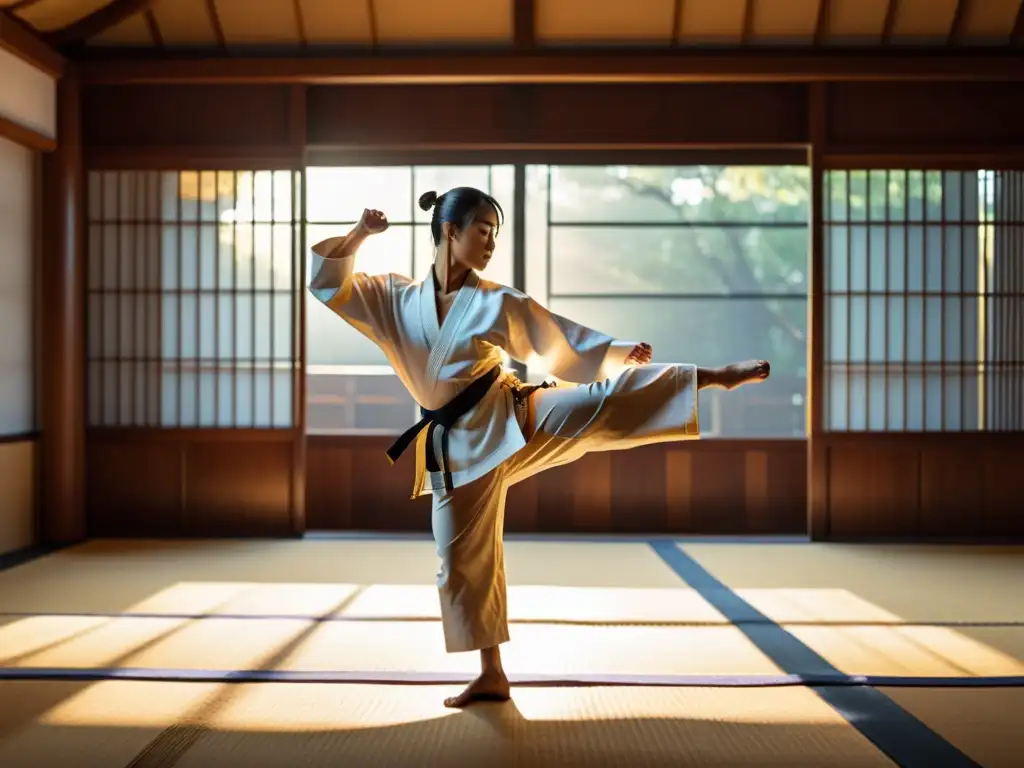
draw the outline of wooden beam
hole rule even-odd
[[[65,59],[23,23],[0,10],[0,48],[20,58],[50,76],[58,78],[63,74],[66,64]]]
[[[1021,2],[1010,37],[1010,43],[1017,46],[1024,45],[1024,0],[1021,0]]]
[[[819,0],[817,16],[814,37],[814,44],[819,45],[823,44],[828,34],[831,7],[830,0]]]
[[[0,137],[13,142],[31,150],[43,152],[52,152],[56,147],[56,140],[48,137],[0,115]]]
[[[219,49],[224,50],[227,48],[226,38],[216,5],[216,0],[206,0],[206,6],[209,19]]]
[[[159,25],[159,23],[152,9],[147,9],[145,13],[145,20],[155,48],[162,49],[164,46],[164,40]]]
[[[684,0],[676,0],[674,5],[673,14],[671,36],[671,47],[678,47],[681,35],[682,17]]]
[[[515,47],[519,49],[533,48],[536,44],[536,5],[535,0],[514,0],[513,11],[513,22]]]
[[[6,6],[5,10],[9,13],[15,13],[38,3],[41,0],[16,0],[16,1]]]
[[[304,49],[308,44],[308,39],[301,0],[293,0],[294,11],[297,33],[300,44]]]
[[[369,26],[370,42],[372,47],[376,48],[379,42],[378,21],[375,5],[373,0],[366,0]]]
[[[718,53],[680,51],[667,53],[589,52],[458,53],[362,54],[339,57],[274,58],[153,55],[84,52],[81,62],[85,85],[141,84],[448,84],[589,83],[818,82],[939,81],[1024,81],[1024,58],[1009,50],[1005,53],[849,52],[816,51],[801,53],[762,51]]]
[[[808,124],[809,146],[807,156],[811,177],[811,204],[808,313],[809,319],[807,354],[808,383],[807,388],[807,529],[812,540],[821,540],[828,537],[828,455],[821,437],[825,430],[825,392],[827,388],[824,365],[826,324],[825,319],[825,306],[826,302],[824,209],[826,176],[822,161],[828,138],[828,86],[824,83],[815,83],[809,87]]]
[[[745,45],[749,43],[753,31],[754,11],[754,5],[753,0],[745,0],[744,10],[740,41],[741,45]]]
[[[887,44],[890,42],[894,28],[898,4],[899,0],[888,0],[887,11],[885,16],[881,38],[882,44]]]
[[[148,10],[156,0],[114,0],[84,17],[63,28],[47,33],[44,38],[51,44],[57,47],[73,44],[83,43],[90,39],[123,22],[131,16]]]
[[[970,4],[970,0],[957,0],[957,3],[946,42],[947,46],[953,46],[959,43],[963,35],[963,27]]]

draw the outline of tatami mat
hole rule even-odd
[[[439,622],[316,622],[303,619],[175,618],[111,618],[62,616],[9,619],[0,628],[0,665],[24,667],[159,667],[189,669],[277,669],[316,671],[337,669],[391,672],[472,672],[477,662],[474,654],[446,654]],[[728,626],[583,626],[521,623],[512,627],[513,640],[504,652],[508,667],[533,674],[686,675],[773,675],[781,671],[739,628]],[[939,627],[851,627],[835,628],[796,626],[787,631],[843,673],[851,675],[937,677],[1024,676],[1024,628],[958,629]],[[812,673],[813,669],[787,669],[788,674]]]
[[[0,700],[20,701],[22,709],[7,708],[0,726],[0,765],[25,766],[74,765],[78,768],[126,766],[143,753],[136,765],[215,766],[438,766],[666,766],[695,765],[810,766],[886,766],[892,763],[808,689],[753,690],[604,688],[524,690],[509,705],[486,705],[460,713],[444,709],[441,702],[455,688],[304,685],[259,685],[213,686],[192,684],[105,682],[87,686],[0,682]]]
[[[1022,688],[985,689],[892,688],[884,693],[938,736],[870,697],[870,688],[708,688],[671,677],[748,679],[823,673],[918,679],[1024,678],[1024,605],[1015,595],[1024,578],[1024,549],[764,544],[661,544],[605,542],[508,541],[506,548],[512,640],[502,651],[510,674],[601,680],[599,687],[516,687],[514,703],[451,713],[440,702],[458,688],[448,684],[408,685],[411,675],[467,678],[477,670],[475,654],[445,654],[434,580],[438,561],[430,539],[388,540],[371,538],[307,541],[91,542],[0,573],[0,668],[17,669],[345,672],[392,676],[391,685],[278,683],[0,681],[0,766],[32,766],[369,765],[892,765],[881,745],[899,743],[902,731],[876,732],[870,728],[910,728],[900,761],[945,739],[982,765],[1008,765],[1021,751]],[[637,679],[661,677],[661,687],[639,687]]]
[[[417,585],[433,588],[439,563],[432,541],[359,539],[294,541],[92,541],[0,574],[0,612],[21,611],[132,612],[219,612],[302,613],[312,607],[318,613],[329,608],[336,597],[351,595],[354,586]],[[509,583],[519,587],[542,586],[662,589],[680,589],[680,579],[643,543],[572,543],[509,541],[505,547]],[[325,601],[298,609],[304,601]],[[436,606],[436,591],[420,592],[430,596]]]
[[[955,746],[985,768],[1019,768],[1024,760],[1024,730],[1022,723],[1024,708],[1024,688],[990,689],[946,689],[882,688],[880,690]]]
[[[941,545],[791,544],[765,545],[687,543],[683,549],[713,575],[758,610],[777,622],[805,620],[856,622],[1024,622],[1024,602],[1017,595],[1024,580],[1024,547],[982,547]]]
[[[98,622],[91,618],[33,617],[0,628],[0,658],[5,666],[36,667],[157,667],[195,669],[280,669],[314,671],[334,669],[399,672],[471,672],[479,666],[475,654],[446,654],[440,623],[408,622],[315,622],[292,619],[219,619],[119,618]],[[699,628],[616,626],[596,627],[524,624],[513,628],[514,640],[502,653],[509,669],[541,674],[762,674],[780,672],[736,627]]]

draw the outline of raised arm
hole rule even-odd
[[[507,324],[507,340],[505,348],[509,355],[518,360],[525,362],[533,355],[540,357],[551,374],[563,380],[578,383],[588,383],[612,376],[637,363],[647,362],[650,358],[638,357],[638,352],[644,345],[618,340],[549,311],[529,296],[516,292],[506,294],[504,313]]]
[[[309,289],[313,296],[371,340],[378,344],[386,338],[390,314],[390,275],[373,275],[354,271],[356,252],[368,236],[384,231],[389,226],[386,217],[378,211],[366,210],[358,223],[347,235],[329,238],[312,246]]]

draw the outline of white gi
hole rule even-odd
[[[414,496],[433,494],[432,529],[442,563],[437,579],[447,652],[477,651],[509,640],[502,538],[505,497],[509,486],[545,469],[568,463],[588,453],[699,437],[696,365],[687,364],[631,366],[624,361],[636,344],[616,340],[550,312],[522,292],[481,278],[471,270],[439,326],[433,277],[418,282],[397,274],[375,275],[354,272],[354,257],[337,257],[345,238],[335,237],[312,246],[310,292],[379,347],[417,404],[431,411],[442,407],[473,381],[502,362],[502,350],[521,362],[538,355],[554,377],[579,384],[536,390],[531,396],[536,413],[535,435],[526,443],[522,408],[516,410],[513,391],[520,384],[512,373],[499,377],[479,403],[449,430],[448,466],[454,490],[446,492],[442,472],[426,471],[426,429],[417,437]],[[440,455],[439,429],[434,434],[434,456]]]

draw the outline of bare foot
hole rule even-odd
[[[444,702],[445,706],[451,708],[461,708],[480,701],[507,701],[510,697],[510,686],[507,678],[503,672],[489,673],[482,674],[467,686],[465,690],[457,696],[447,698]]]
[[[767,361],[759,360],[753,360],[735,363],[717,369],[716,383],[727,390],[732,390],[744,384],[762,382],[770,376],[770,365]]]

